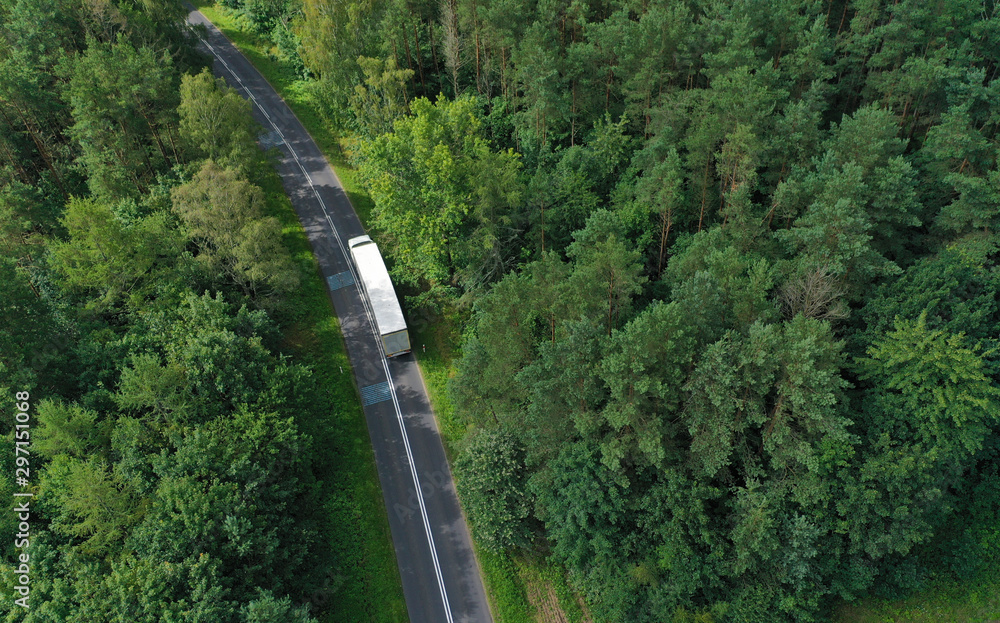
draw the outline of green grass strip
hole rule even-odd
[[[844,604],[837,608],[833,619],[834,623],[936,623],[942,621],[953,623],[992,623],[1000,620],[1000,570],[995,569],[966,580],[942,579],[904,599],[894,600],[867,598],[856,603]]]
[[[534,623],[533,609],[526,596],[526,588],[515,563],[506,553],[496,553],[477,547],[477,555],[483,574],[487,592],[492,606],[495,623]]]

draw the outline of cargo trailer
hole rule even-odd
[[[351,238],[348,243],[363,291],[368,300],[386,358],[409,353],[411,348],[406,324],[394,289],[383,259],[376,245],[368,235]]]

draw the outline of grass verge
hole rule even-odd
[[[967,581],[944,580],[903,600],[885,600],[873,598],[865,599],[855,604],[845,604],[838,607],[833,620],[838,623],[934,623],[945,621],[952,623],[984,623],[1000,621],[1000,571],[995,571]]]

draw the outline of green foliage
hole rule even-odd
[[[62,454],[72,458],[83,459],[99,454],[106,450],[109,444],[107,422],[100,422],[97,413],[79,406],[50,401],[41,401],[37,407],[37,428],[34,433],[33,445],[42,456],[53,459]]]
[[[658,235],[654,237],[657,251],[657,273],[661,272],[665,265],[665,257],[672,227],[686,221],[684,211],[683,175],[680,156],[676,148],[663,146],[661,141],[653,139],[634,157],[634,163],[641,168],[642,172],[634,187],[634,200],[646,214]],[[643,230],[648,231],[650,225],[646,225]]]
[[[527,548],[530,544],[531,536],[527,523],[531,502],[525,480],[524,452],[514,436],[500,432],[485,431],[472,437],[467,448],[455,464],[456,476],[461,484],[461,493],[475,537],[481,545],[498,552],[517,547]]]
[[[40,502],[51,509],[49,529],[55,533],[83,540],[77,545],[81,553],[102,556],[119,549],[124,538],[143,515],[144,503],[128,481],[113,473],[106,461],[96,456],[88,459],[74,457],[69,454],[56,454],[47,468],[40,486],[41,495]],[[49,454],[54,455],[51,442],[48,447]]]
[[[273,339],[274,328],[264,313],[233,309],[220,298],[190,296],[180,310],[143,312],[135,317],[117,346],[132,354],[115,363],[121,380],[111,402],[101,399],[101,391],[90,389],[91,403],[109,406],[111,412],[99,413],[75,403],[40,400],[33,437],[40,456],[48,460],[41,470],[38,504],[46,523],[40,532],[50,535],[70,562],[44,576],[64,587],[49,594],[51,610],[63,612],[63,620],[113,620],[126,610],[152,621],[177,608],[217,621],[313,620],[303,608],[294,605],[289,596],[311,591],[318,581],[308,573],[324,560],[314,546],[318,535],[310,436],[303,434],[293,417],[316,395],[308,371],[277,358],[263,343]]]
[[[860,313],[865,328],[857,332],[854,341],[858,346],[875,343],[892,330],[896,318],[913,319],[924,313],[928,329],[944,329],[951,334],[964,333],[972,343],[981,343],[986,351],[992,351],[996,343],[995,328],[1000,320],[1000,309],[996,294],[1000,285],[997,281],[1000,276],[987,262],[965,252],[961,246],[956,245],[935,255],[925,258],[911,266],[896,280],[885,284],[872,293]],[[996,357],[986,352],[987,361],[993,362]],[[995,364],[991,364],[990,373],[996,374]]]
[[[73,199],[68,204],[62,222],[69,234],[69,240],[50,243],[53,270],[60,276],[68,289],[77,288],[94,294],[87,306],[98,311],[126,302],[136,306],[157,282],[169,278],[172,262],[179,253],[183,241],[165,213],[153,214],[132,223],[124,223],[108,205],[93,199]]]
[[[966,459],[980,449],[992,422],[1000,413],[996,400],[1000,391],[985,374],[984,353],[978,352],[978,346],[967,342],[964,334],[949,334],[944,331],[927,329],[926,314],[922,313],[916,321],[897,319],[894,331],[869,348],[869,357],[859,360],[861,378],[877,383],[881,389],[876,402],[877,408],[889,413],[887,420],[893,422],[894,436],[918,443],[931,451],[931,456],[941,452],[950,462]]]
[[[326,422],[333,414],[343,423],[354,396],[350,386],[324,372],[324,392],[292,343],[304,332],[291,328],[287,308],[278,326],[264,314],[224,302],[249,300],[274,310],[285,304],[300,275],[278,221],[267,218],[283,191],[255,145],[256,128],[245,102],[206,73],[177,79],[197,56],[180,27],[186,12],[178,3],[108,3],[97,8],[60,1],[4,4],[0,113],[0,312],[5,322],[0,386],[32,391],[33,481],[38,502],[32,508],[32,609],[26,620],[89,621],[125,620],[312,621],[315,615],[336,616],[331,607],[315,611],[333,595],[356,614],[369,589],[388,596],[385,617],[399,617],[401,605],[383,516],[365,500],[378,500],[371,463],[340,439],[336,454],[317,468],[311,437],[302,428],[323,431],[323,447],[334,447]],[[206,239],[191,239],[185,221],[173,213],[171,190],[203,165],[183,160],[211,156],[254,176],[268,190],[238,206],[206,203],[190,209]],[[236,279],[205,257],[197,261],[212,232],[230,236],[222,253],[235,272]],[[216,198],[253,196],[252,188],[222,189]],[[1,609],[5,620],[23,620],[25,614],[9,602]],[[12,429],[4,426],[3,456],[12,456]],[[350,526],[352,535],[338,541],[333,525]],[[300,227],[296,252],[311,258]],[[328,301],[321,295],[320,317],[330,325]],[[334,551],[351,577],[337,576]],[[347,426],[340,436],[358,438],[366,433]],[[8,556],[15,539],[4,521]],[[317,476],[345,485],[320,487]],[[281,213],[287,219],[293,214],[285,199]],[[330,332],[322,349],[328,358]]]
[[[516,564],[507,553],[491,551],[487,549],[477,549],[477,559],[483,571],[485,587],[488,592],[491,605],[498,620],[508,623],[530,623],[530,604],[525,593],[525,587],[519,582]]]
[[[314,620],[309,614],[307,608],[301,606],[295,607],[287,596],[279,599],[274,597],[269,591],[261,591],[260,597],[242,606],[240,610],[240,621],[247,623],[309,623]]]
[[[516,412],[527,396],[516,379],[517,374],[533,359],[537,338],[534,329],[534,316],[531,309],[532,280],[526,276],[510,273],[494,286],[488,294],[476,302],[476,314],[479,318],[475,334],[465,341],[463,363],[451,385],[453,398],[476,422],[489,414],[494,418]]]
[[[245,180],[236,171],[221,168],[209,159],[191,180],[172,191],[173,208],[185,224],[188,234],[199,247],[198,260],[204,262],[208,269],[238,286],[243,295],[256,302],[291,291],[299,284],[299,275],[280,239],[281,228],[276,218],[263,215],[264,196],[260,188]]]
[[[490,281],[504,272],[510,260],[505,247],[509,234],[511,208],[517,204],[521,192],[517,176],[519,161],[513,152],[494,152],[480,135],[480,125],[473,100],[466,98],[453,101],[442,99],[434,105],[424,98],[412,102],[413,116],[396,121],[393,132],[363,143],[359,163],[359,171],[375,203],[374,224],[386,237],[395,262],[393,274],[406,284],[425,280],[434,284],[449,285],[458,276],[467,287]]]
[[[996,463],[996,311],[994,218],[997,126],[995,19],[964,2],[938,13],[917,3],[736,3],[498,6],[455,0],[434,11],[412,10],[403,29],[371,7],[352,6],[373,17],[363,34],[369,47],[382,35],[381,59],[417,72],[398,86],[416,98],[435,87],[478,96],[494,139],[523,153],[525,194],[504,209],[522,233],[510,239],[522,261],[480,284],[458,281],[472,310],[450,390],[458,415],[475,435],[514,434],[525,449],[524,465],[537,500],[532,517],[544,523],[536,551],[563,561],[600,621],[657,621],[705,618],[740,621],[822,620],[833,599],[910,583],[930,547],[948,549],[962,530],[947,522],[970,487],[983,490]],[[409,186],[432,183],[442,174],[426,168]],[[410,272],[412,251],[388,248]]]
[[[52,326],[50,311],[41,299],[40,294],[25,270],[19,270],[15,262],[6,258],[0,258],[0,283],[4,283],[4,292],[0,302],[0,321],[6,329],[0,333],[0,384],[11,387],[28,387],[33,383],[35,370],[44,366],[48,357],[43,349],[46,341],[59,329]]]
[[[329,2],[325,0],[302,0],[302,19],[296,23],[296,33],[301,38],[300,54],[308,70],[317,77],[323,88],[328,116],[337,117],[337,121],[343,122],[342,112],[338,112],[338,108],[345,106],[355,86],[362,82],[358,58],[373,56],[377,45],[375,39],[376,25],[385,7],[370,0],[353,4]]]
[[[205,68],[200,74],[183,76],[180,83],[179,126],[179,137],[197,157],[215,161],[224,167],[230,167],[247,173],[259,156],[259,151],[255,140],[259,127],[250,115],[250,104],[220,78],[216,78]]]
[[[405,83],[413,77],[413,69],[398,69],[393,58],[384,63],[378,58],[359,57],[358,63],[364,75],[364,84],[355,85],[351,100],[351,107],[360,126],[360,130],[363,135],[374,137],[393,131],[393,123],[408,110],[405,92]]]
[[[637,251],[630,249],[620,237],[620,227],[616,219],[607,211],[597,211],[588,219],[587,226],[574,235],[575,240],[567,249],[567,253],[575,262],[574,272],[569,279],[570,304],[586,317],[602,319],[608,335],[631,313],[631,298],[641,292],[641,286],[648,279],[641,274],[640,255]]]
[[[147,191],[157,175],[178,161],[176,108],[178,76],[170,54],[157,54],[153,48],[134,46],[123,38],[108,44],[91,41],[83,54],[66,60],[62,68],[63,76],[69,80],[63,97],[72,110],[73,124],[68,131],[81,147],[80,161],[87,173],[89,186],[94,194],[110,199],[135,197]]]
[[[869,357],[858,359],[859,373],[872,387],[872,397],[863,414],[868,444],[858,475],[849,481],[846,500],[840,506],[846,528],[853,537],[856,547],[875,557],[891,553],[907,554],[914,545],[926,541],[955,509],[954,490],[987,438],[993,433],[1000,411],[997,400],[1000,391],[986,374],[985,355],[963,335],[928,328],[925,312],[914,321],[896,318],[895,329],[869,348]]]
[[[823,621],[832,599],[911,587],[940,572],[970,574],[990,560],[997,459],[996,276],[998,41],[996,19],[972,1],[931,8],[913,0],[867,3],[522,4],[361,2],[228,0],[232,18],[257,36],[232,31],[313,129],[319,116],[364,135],[354,154],[375,203],[374,220],[399,278],[471,319],[451,386],[456,412],[451,431],[476,431],[457,447],[477,539],[561,560],[598,621]],[[64,0],[7,3],[0,59],[1,315],[13,330],[0,355],[0,386],[44,382],[60,400],[45,404],[38,442],[51,458],[44,497],[51,528],[38,537],[40,616],[53,620],[196,618],[217,621],[300,619],[289,579],[313,562],[279,558],[285,544],[255,519],[295,505],[266,486],[273,458],[250,430],[268,431],[317,396],[304,369],[275,358],[276,334],[260,316],[226,307],[213,293],[297,318],[289,263],[271,243],[281,236],[259,207],[274,192],[246,164],[257,154],[243,102],[205,73],[177,79],[191,61],[171,20],[180,5],[110,3],[99,12]],[[341,591],[335,617],[391,616],[373,612],[355,546],[380,530],[356,527],[370,507],[330,504],[353,588]],[[529,610],[522,562],[483,548],[500,617],[525,620]],[[378,500],[378,494],[349,477],[335,495]],[[209,175],[197,162],[165,175],[180,160],[207,156],[223,164]],[[55,327],[75,345],[54,347],[39,323]],[[275,439],[309,456],[305,435]],[[91,493],[110,500],[121,516],[108,520]],[[71,321],[71,303],[102,312]],[[267,579],[247,547],[279,571]],[[308,534],[310,517],[294,515],[295,534]],[[344,442],[336,456],[357,458]],[[290,466],[307,482],[309,466]]]
[[[679,305],[654,303],[622,330],[614,333],[600,365],[602,376],[608,387],[609,398],[601,416],[608,430],[602,443],[602,461],[613,469],[618,469],[622,461],[662,465],[666,460],[672,432],[667,420],[680,408],[685,373],[691,364],[694,338],[689,333]]]
[[[584,443],[566,445],[550,466],[550,471],[540,473],[531,479],[531,489],[537,497],[541,514],[553,543],[553,553],[557,560],[566,564],[572,569],[582,569],[590,563],[610,561],[616,557],[615,550],[630,550],[632,546],[631,532],[628,520],[628,483],[616,478],[613,472],[601,464],[597,449]]]

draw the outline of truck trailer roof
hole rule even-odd
[[[380,334],[385,335],[406,329],[406,325],[401,309],[385,264],[376,244],[367,236],[358,236],[347,241],[372,308]]]

